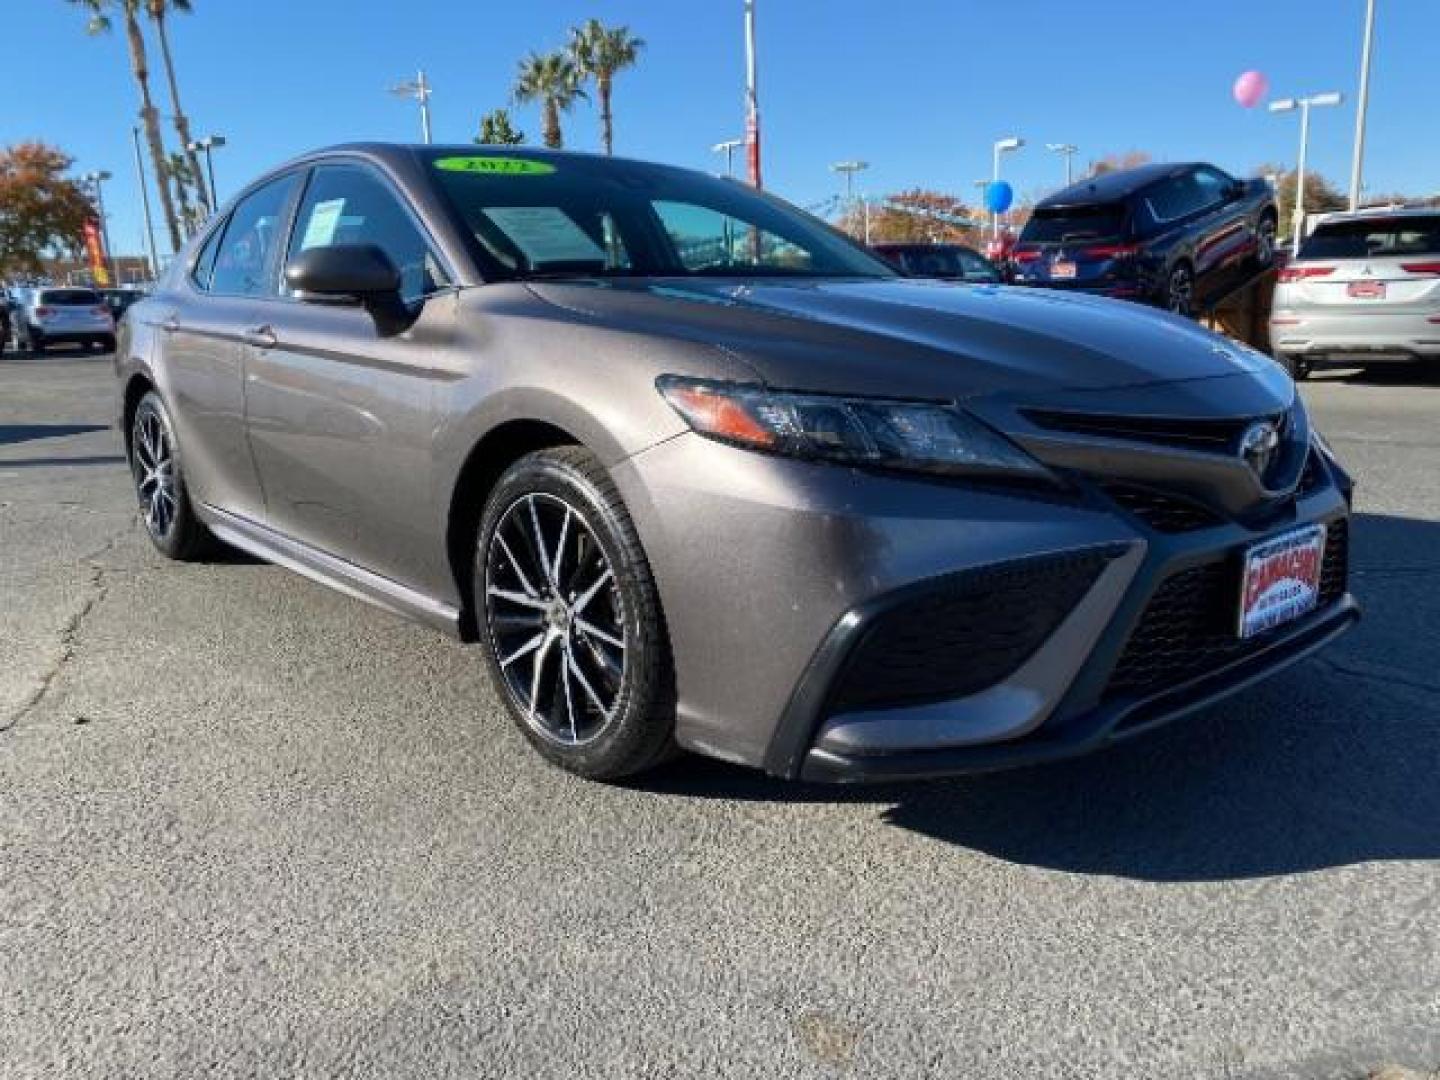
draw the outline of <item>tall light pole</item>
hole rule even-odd
[[[111,179],[112,175],[109,171],[101,170],[85,174],[83,179],[92,185],[95,196],[108,269],[111,285],[119,284],[115,259],[108,230],[108,221],[103,198],[103,183]]]
[[[145,236],[149,265],[149,275],[152,280],[159,276],[159,267],[156,250],[156,244],[149,197],[141,150],[139,126],[133,126],[132,131],[132,139],[133,143],[138,185],[141,197],[145,229]]]
[[[758,82],[756,44],[755,0],[744,0],[744,18],[746,57],[746,134],[749,182],[757,189],[762,189],[761,162],[761,131],[758,98]]]
[[[431,114],[429,105],[432,90],[422,69],[415,80],[404,82],[391,87],[391,93],[397,96],[413,99],[419,101],[423,142],[428,145],[432,143]]]
[[[993,144],[992,153],[992,172],[991,183],[998,183],[1000,176],[1000,160],[1002,154],[1016,151],[1025,145],[1024,139],[1017,136],[1012,136],[998,140]],[[992,235],[998,241],[1000,230],[1000,215],[997,211],[992,216]]]
[[[1068,143],[1052,143],[1046,144],[1048,150],[1063,156],[1065,164],[1065,183],[1068,188],[1073,182],[1073,158],[1079,149],[1077,145]]]
[[[226,146],[226,137],[219,135],[211,135],[201,139],[192,141],[187,144],[187,149],[192,152],[203,152],[205,157],[211,205],[210,209],[212,213],[219,208],[219,196],[216,188],[213,161],[213,150]]]
[[[734,174],[733,163],[734,150],[746,145],[746,139],[739,138],[720,142],[712,146],[712,151],[718,154],[724,154],[725,162],[726,176],[733,178]]]
[[[1367,0],[1367,8],[1362,51],[1349,196],[1349,208],[1352,212],[1358,209],[1361,194],[1364,151],[1376,5],[1376,0]]]
[[[831,171],[844,175],[846,182],[846,191],[845,198],[847,206],[852,212],[855,207],[854,182],[854,174],[869,168],[869,162],[858,160],[847,160],[832,163],[829,167]],[[868,226],[868,211],[861,217],[864,224]]]
[[[1331,107],[1341,105],[1344,96],[1339,92],[1327,92],[1302,98],[1291,98],[1281,99],[1270,103],[1269,112],[1278,113],[1299,110],[1301,115],[1299,152],[1297,162],[1295,203],[1293,213],[1292,255],[1298,255],[1300,245],[1303,238],[1305,184],[1309,129],[1309,116],[1311,107]]]

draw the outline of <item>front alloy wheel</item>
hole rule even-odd
[[[1170,312],[1188,318],[1192,316],[1193,308],[1193,277],[1188,264],[1181,263],[1174,267],[1169,277],[1166,292],[1166,307]]]
[[[560,447],[529,454],[509,468],[490,495],[482,516],[475,565],[475,607],[491,673],[517,725],[540,753],[562,767],[590,778],[610,779],[643,770],[669,755],[674,721],[673,679],[655,585],[633,524],[606,471],[592,455],[577,447]]]
[[[562,499],[544,492],[521,496],[506,509],[489,540],[487,590],[488,617],[500,669],[509,690],[537,734],[565,746],[577,746],[595,740],[613,720],[624,679],[627,648],[623,602],[612,567],[580,510]]]

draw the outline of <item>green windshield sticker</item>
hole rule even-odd
[[[545,162],[527,159],[508,157],[469,156],[454,156],[435,159],[433,164],[438,169],[446,171],[498,175],[547,175],[555,172],[554,166]]]

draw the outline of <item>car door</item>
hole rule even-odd
[[[1191,171],[1190,179],[1200,211],[1197,225],[1199,232],[1198,246],[1203,250],[1203,258],[1197,256],[1197,281],[1202,295],[1209,295],[1221,288],[1250,249],[1252,237],[1243,207],[1234,197],[1235,181],[1227,175],[1209,166],[1200,166]]]
[[[246,434],[244,371],[246,328],[254,324],[253,312],[277,269],[286,214],[298,188],[299,174],[291,173],[264,183],[240,199],[229,216],[214,227],[189,264],[172,281],[155,306],[159,345],[163,354],[157,365],[185,460],[185,472],[192,496],[201,502],[256,521],[264,517],[263,495]]]
[[[249,436],[265,494],[267,524],[287,536],[405,585],[432,579],[436,562],[444,557],[430,474],[438,388],[452,373],[444,352],[454,339],[455,302],[434,296],[452,279],[410,206],[381,174],[361,162],[317,165],[310,174],[290,234],[286,260],[317,246],[372,244],[384,251],[401,271],[401,294],[414,321],[402,331],[382,327],[360,303],[317,302],[287,294],[283,286],[257,309],[247,361],[246,405]]]

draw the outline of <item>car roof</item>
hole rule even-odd
[[[1038,209],[1119,201],[1159,180],[1193,169],[1200,163],[1186,162],[1182,163],[1154,163],[1106,173],[1083,180],[1048,196],[1035,204]]]
[[[875,250],[898,251],[964,251],[979,254],[976,249],[967,244],[953,242],[894,241],[886,242],[882,241],[869,245]]]

